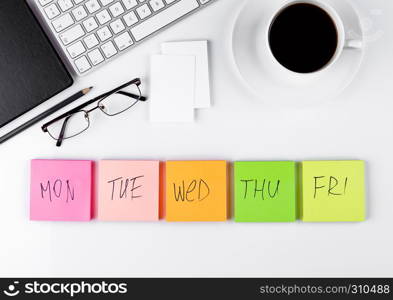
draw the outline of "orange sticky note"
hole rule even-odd
[[[97,216],[99,220],[108,221],[158,221],[159,217],[159,161],[126,161],[104,160],[99,162],[98,199],[98,207]]]
[[[168,161],[166,164],[166,220],[174,222],[223,221],[227,220],[227,161]]]

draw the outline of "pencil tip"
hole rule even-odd
[[[85,94],[86,94],[92,90],[94,88],[92,87],[88,87],[90,88],[86,88],[81,91]]]

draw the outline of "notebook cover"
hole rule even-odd
[[[58,93],[71,86],[73,82],[72,78],[33,14],[27,3],[23,0],[0,0],[0,128]]]

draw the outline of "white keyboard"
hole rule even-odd
[[[202,8],[215,0],[35,0],[47,23],[77,74],[83,75],[100,66],[154,34],[185,16]]]

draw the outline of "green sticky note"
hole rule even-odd
[[[365,220],[365,165],[364,161],[306,161],[301,163],[300,171],[301,183],[300,196],[301,194],[301,220],[308,222],[356,222]]]
[[[235,214],[235,222],[292,222],[296,220],[296,162],[234,162]]]

